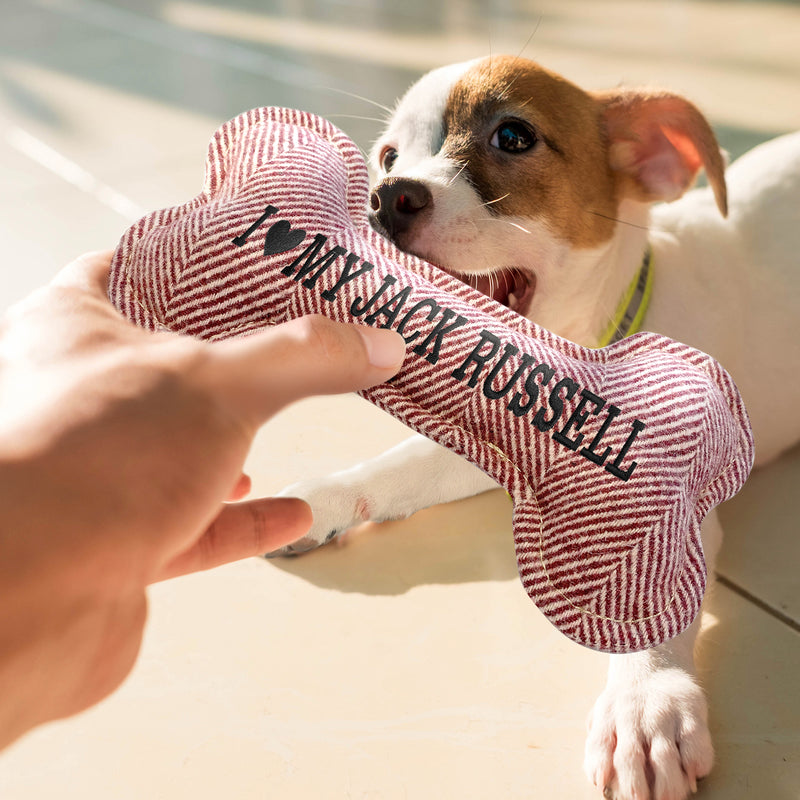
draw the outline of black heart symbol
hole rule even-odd
[[[269,255],[286,252],[296,247],[302,242],[306,235],[306,231],[299,228],[292,229],[289,221],[285,220],[279,220],[270,227],[266,234],[264,244],[264,255]]]

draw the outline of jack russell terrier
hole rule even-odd
[[[377,180],[370,199],[372,223],[403,249],[436,264],[560,336],[590,347],[603,346],[640,328],[661,333],[711,354],[733,375],[746,402],[755,434],[757,463],[768,462],[800,439],[800,329],[800,215],[800,134],[783,137],[753,150],[727,170],[712,130],[700,112],[683,97],[663,91],[623,89],[591,93],[523,58],[493,57],[438,69],[424,76],[402,98],[370,158]],[[687,631],[662,646],[638,654],[611,656],[608,681],[591,714],[584,767],[605,798],[620,800],[683,800],[712,768],[713,750],[707,723],[707,702],[695,679],[693,653],[699,618]],[[401,518],[428,506],[476,494],[497,486],[472,464],[417,435],[375,459],[323,479],[300,482],[282,493],[306,498],[314,511],[315,524],[308,536],[283,552],[303,552],[362,522]],[[703,546],[710,576],[723,531],[714,511],[702,525]],[[688,192],[701,166],[710,186]]]

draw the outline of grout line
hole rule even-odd
[[[766,613],[796,632],[800,634],[800,623],[782,611],[775,608],[763,600],[754,595],[728,578],[716,572],[716,581],[756,606]]]
[[[21,128],[11,128],[6,135],[6,141],[11,147],[71,185],[86,193],[130,222],[137,220],[146,212],[132,200],[103,183],[82,167]]]

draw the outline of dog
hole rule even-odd
[[[640,328],[661,333],[711,354],[732,374],[746,402],[755,435],[757,464],[768,462],[800,439],[800,381],[796,368],[800,361],[800,273],[796,259],[800,249],[800,134],[788,135],[756,148],[727,168],[710,124],[691,102],[673,92],[626,88],[590,93],[531,61],[503,55],[440,68],[422,77],[401,99],[369,157],[374,179],[369,211],[371,222],[404,250],[428,260],[560,336],[590,347],[601,347]],[[693,652],[699,617],[688,630],[662,646],[638,654],[611,656],[607,683],[591,714],[583,768],[606,799],[684,800],[713,766],[713,748],[707,724],[707,701],[695,678]],[[402,518],[422,508],[497,488],[479,469],[421,436],[416,436],[380,456],[335,475],[290,486],[281,494],[304,497],[314,510],[314,525],[307,537],[283,552],[296,553],[320,545],[360,522]],[[723,533],[714,511],[702,524],[703,549],[710,576]],[[701,167],[706,171],[708,187],[691,189]]]

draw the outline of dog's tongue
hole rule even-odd
[[[504,269],[487,275],[460,275],[459,278],[479,291],[514,311],[524,316],[528,309],[534,293],[535,285],[534,278],[516,269]]]

